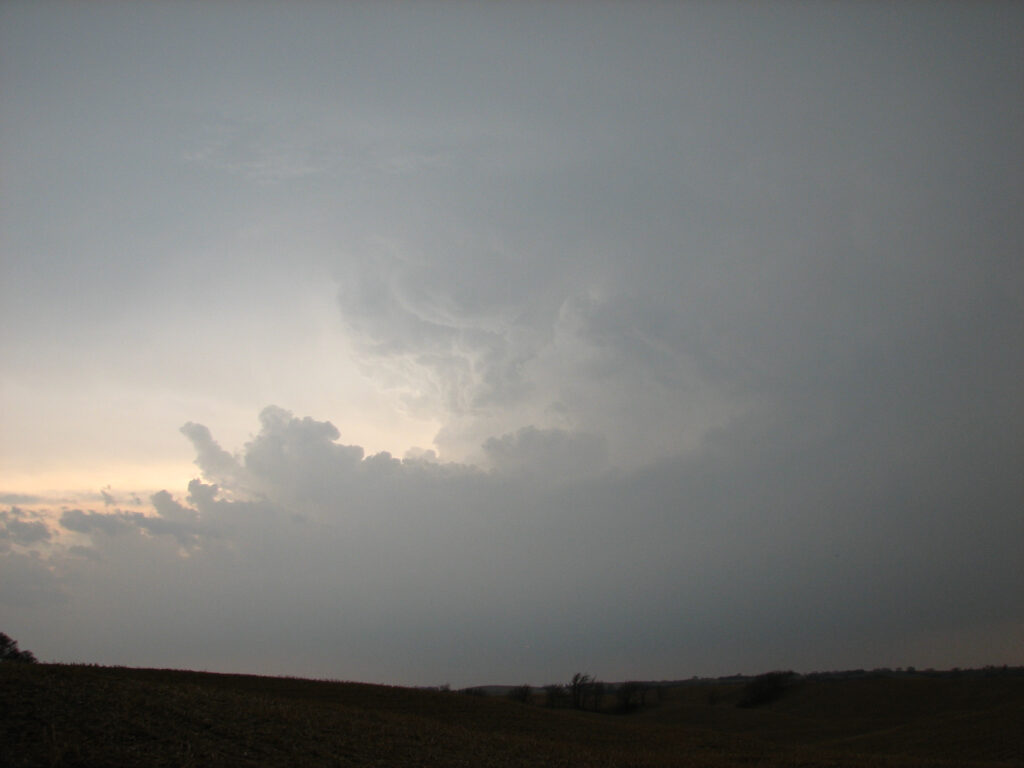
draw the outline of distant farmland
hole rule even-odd
[[[775,700],[759,706],[739,707],[748,679],[663,684],[630,714],[616,714],[612,694],[601,712],[548,708],[503,697],[347,683],[192,672],[60,665],[0,663],[0,766],[23,766],[575,766],[1024,766],[1024,676],[1017,670],[951,674],[828,675],[798,678]]]

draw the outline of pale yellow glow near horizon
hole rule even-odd
[[[175,494],[185,493],[189,481],[199,475],[199,470],[192,462],[176,462],[137,464],[113,462],[86,466],[51,467],[37,471],[0,471],[0,490],[4,493],[34,496],[52,502],[82,504],[91,499],[103,506],[99,497],[101,490],[108,490],[122,505],[131,506],[130,495],[138,495],[147,504],[149,495],[163,489]]]
[[[339,444],[359,445],[368,457],[385,451],[400,459],[411,449],[436,450],[433,441],[442,423],[440,415],[410,411],[405,391],[367,371],[339,323],[332,292],[327,289],[303,305],[301,316],[272,327],[278,338],[254,321],[251,329],[236,319],[238,333],[209,337],[180,328],[164,337],[158,333],[149,345],[118,348],[120,372],[94,371],[70,385],[59,373],[60,354],[39,354],[39,371],[0,374],[0,394],[9,407],[0,414],[0,494],[34,496],[50,499],[98,499],[100,489],[108,486],[119,501],[135,493],[146,503],[148,495],[164,489],[179,499],[187,493],[188,481],[202,475],[195,463],[195,451],[180,429],[186,422],[202,423],[225,452],[238,455],[259,431],[259,411],[272,404],[290,411],[296,418],[330,422],[339,430]],[[154,348],[170,359],[203,359],[202,388],[183,369],[155,367],[150,356]],[[255,337],[268,346],[251,350],[247,345]],[[232,353],[225,360],[220,347]]]
[[[146,507],[149,503],[149,496],[164,489],[176,497],[184,497],[190,480],[203,477],[199,467],[192,461],[178,459],[135,461],[107,456],[86,458],[66,455],[33,467],[17,466],[10,462],[0,468],[0,493],[40,497],[40,506],[59,504],[76,506],[104,506],[100,494],[104,489],[113,496],[121,506],[134,506],[130,497],[137,495]],[[401,459],[410,448],[432,448],[432,439],[438,428],[438,422],[419,421],[391,424],[389,429],[369,423],[341,424],[333,421],[341,433],[338,443],[362,446],[367,457],[385,451]],[[235,454],[241,451],[254,430],[239,433],[239,424],[223,430],[228,433],[229,440],[221,440],[216,424],[210,429],[214,437],[225,450]],[[191,454],[192,450],[183,435],[178,435],[184,450],[175,453]],[[34,506],[30,504],[17,504],[23,507]],[[307,414],[295,413],[300,418]]]

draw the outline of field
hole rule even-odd
[[[87,666],[4,663],[0,665],[0,766],[22,766],[652,766],[1024,766],[1024,675],[916,675],[802,679],[775,702],[754,708],[738,708],[743,682],[691,683],[662,688],[643,708],[625,715],[615,714],[609,697],[606,713],[549,708],[496,697],[469,696],[461,693],[299,679]]]

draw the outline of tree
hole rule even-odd
[[[545,703],[547,707],[551,708],[564,707],[570,700],[570,695],[565,685],[557,684],[549,684],[544,687],[545,697]]]
[[[36,663],[37,660],[33,653],[27,650],[19,650],[17,642],[5,634],[0,632],[0,661],[11,661],[27,663]]]
[[[742,707],[755,707],[770,703],[778,699],[794,685],[798,678],[795,672],[789,671],[776,671],[763,674],[754,678],[744,686],[741,697],[737,706]]]
[[[532,697],[532,687],[528,684],[524,684],[510,689],[507,694],[508,698],[510,699],[524,704],[529,703]]]
[[[646,698],[647,688],[644,684],[634,681],[627,681],[619,685],[615,692],[619,710],[625,713],[644,706]]]
[[[577,709],[584,709],[588,690],[593,682],[593,677],[585,673],[575,673],[572,678],[569,684],[569,690],[572,706]]]

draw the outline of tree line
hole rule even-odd
[[[649,684],[633,681],[616,684],[607,684],[587,673],[575,673],[567,684],[549,684],[540,689],[543,704],[550,708],[569,708],[592,711],[608,711],[608,697],[613,697],[613,710],[620,712],[629,712],[644,706],[649,692],[655,688]],[[526,704],[535,701],[534,689],[529,683],[511,689],[507,694],[510,699]]]

